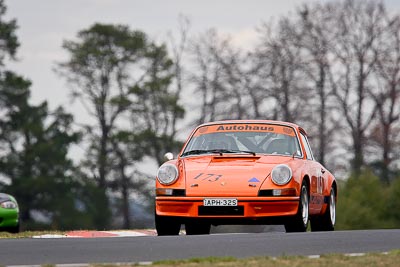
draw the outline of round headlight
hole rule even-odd
[[[19,206],[17,204],[11,201],[4,201],[6,202],[2,202],[0,205],[2,208],[7,209],[15,209]]]
[[[164,185],[168,185],[172,184],[177,180],[178,176],[178,170],[176,166],[171,164],[163,164],[159,169],[157,174],[157,178],[160,183]]]
[[[284,164],[279,164],[273,168],[271,175],[272,179],[273,182],[278,185],[284,185],[288,183],[291,180],[292,176],[292,171],[290,167]]]

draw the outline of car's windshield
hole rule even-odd
[[[182,156],[209,153],[249,153],[296,156],[302,155],[297,137],[293,128],[287,126],[268,124],[242,124],[225,124],[205,126],[201,127],[195,132],[183,151]]]

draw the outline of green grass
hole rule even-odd
[[[206,257],[204,258],[193,258],[186,260],[166,260],[154,262],[153,265],[162,266],[160,265],[173,266],[177,266],[183,263],[196,263],[200,264],[202,263],[213,264],[227,262],[237,261],[237,259],[233,257]]]
[[[322,255],[320,258],[313,258],[302,256],[261,257],[257,257],[242,259],[237,259],[233,257],[215,257],[195,258],[184,260],[170,260],[158,261],[151,264],[150,265],[156,267],[171,267],[175,266],[182,267],[207,267],[211,266],[222,267],[277,267],[298,267],[302,266],[313,267],[319,267],[324,266],[328,267],[332,266],[361,267],[370,267],[398,266],[400,259],[400,250],[396,250],[388,253],[371,253],[360,256],[349,256],[341,254]],[[92,267],[126,267],[147,265],[149,264],[141,264],[121,264],[116,265],[110,264],[93,264]]]
[[[186,267],[204,267],[208,266],[227,267],[273,267],[278,266],[289,267],[308,266],[312,267],[327,266],[347,266],[351,267],[386,266],[397,266],[400,260],[400,250],[392,251],[387,254],[377,253],[371,253],[361,256],[348,256],[340,254],[324,255],[318,258],[312,258],[300,256],[265,257],[258,257],[243,259],[237,259],[230,257],[218,258],[214,257],[204,258],[198,258],[176,261],[162,261],[154,262],[153,265],[157,267],[169,267],[173,266]]]
[[[23,231],[23,232],[12,234],[13,233],[4,232],[0,232],[0,238],[29,238],[34,236],[50,234],[53,235],[61,235],[65,234],[65,232],[59,231]]]

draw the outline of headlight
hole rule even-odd
[[[292,176],[292,171],[290,167],[284,164],[280,164],[280,165],[275,166],[271,174],[272,180],[275,184],[280,185],[284,185],[288,183],[291,180]]]
[[[171,164],[163,164],[159,169],[157,175],[158,180],[161,184],[165,185],[169,185],[174,183],[177,180],[178,176],[178,170],[176,166]]]
[[[7,201],[0,203],[0,206],[5,209],[15,209],[19,206],[14,202],[10,201]]]

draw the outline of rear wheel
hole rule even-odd
[[[317,216],[311,219],[311,230],[314,231],[333,231],[334,229],[335,224],[336,220],[336,192],[334,187],[332,187],[330,191],[329,202],[324,214],[320,216]]]
[[[177,220],[176,218],[167,216],[160,216],[156,214],[155,215],[155,223],[156,229],[158,236],[177,235],[179,234],[180,229],[181,225]]]
[[[286,232],[304,232],[307,230],[309,218],[309,198],[307,182],[303,181],[300,192],[300,198],[298,210],[297,214],[293,217],[289,219],[289,221],[285,224],[285,228]]]
[[[185,224],[186,234],[189,235],[206,235],[210,234],[210,232],[211,224],[203,222],[195,221],[190,221]]]

